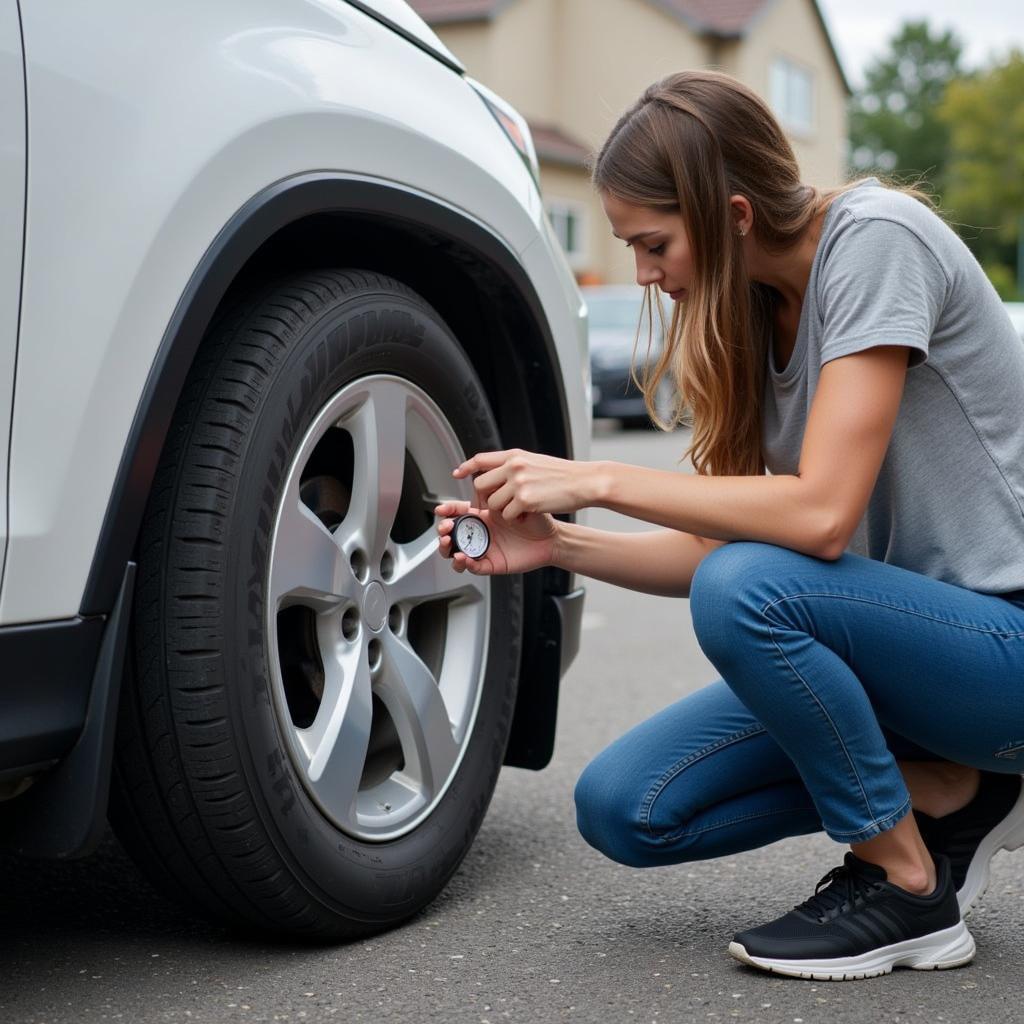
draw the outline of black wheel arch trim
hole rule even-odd
[[[218,305],[247,261],[278,231],[309,216],[326,213],[372,215],[425,228],[457,242],[497,269],[515,290],[544,345],[551,367],[558,367],[557,351],[539,297],[514,252],[484,224],[437,198],[394,183],[349,175],[319,172],[281,180],[257,194],[243,205],[215,238],[188,281],[160,343],[139,402],[114,483],[81,602],[80,616],[107,615],[113,606],[135,542],[162,447],[187,374]],[[573,458],[568,409],[564,387],[557,386],[566,458]],[[568,589],[569,574],[560,572],[558,584],[545,589],[562,594]]]
[[[465,68],[459,63],[424,40],[415,35],[362,0],[346,0],[347,3],[367,16],[388,28],[412,44],[462,76],[465,72]]]

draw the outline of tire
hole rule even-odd
[[[474,452],[503,446],[474,367],[437,313],[411,289],[378,273],[331,269],[291,276],[242,301],[212,327],[186,383],[157,471],[140,536],[132,653],[119,714],[111,818],[118,836],[158,887],[228,925],[312,939],[356,938],[392,926],[420,910],[444,887],[474,840],[495,785],[511,725],[522,642],[522,578],[457,575],[438,554],[433,505],[444,497],[473,498],[472,482],[451,480],[451,468]]]

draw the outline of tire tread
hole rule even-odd
[[[177,407],[151,491],[140,537],[132,666],[120,711],[111,815],[121,839],[160,889],[233,925],[314,938],[353,938],[386,925],[344,920],[316,901],[296,878],[261,821],[232,732],[229,695],[218,674],[222,659],[220,615],[226,531],[240,466],[255,415],[282,355],[300,329],[348,294],[399,294],[423,302],[411,289],[380,274],[347,270],[322,270],[294,275],[242,300],[221,316],[200,350]],[[488,791],[472,812],[469,835],[475,834],[496,781],[503,751],[497,752]],[[506,737],[515,694],[502,708]]]

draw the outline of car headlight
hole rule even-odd
[[[465,79],[481,98],[502,129],[506,136],[520,155],[539,189],[540,185],[539,165],[531,133],[526,121],[509,103],[478,81],[466,76]]]

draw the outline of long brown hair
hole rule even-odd
[[[826,191],[802,184],[793,150],[767,104],[747,86],[725,73],[704,70],[675,73],[651,85],[617,122],[593,162],[592,183],[600,191],[632,204],[681,214],[691,246],[694,270],[685,302],[675,304],[658,361],[636,382],[644,393],[647,412],[664,431],[690,416],[694,433],[687,452],[698,474],[754,475],[763,473],[761,411],[765,369],[776,294],[773,288],[749,280],[730,206],[730,195],[744,194],[753,209],[753,235],[760,248],[779,255],[795,245],[816,216],[838,195],[856,186],[857,180]],[[675,383],[675,405],[670,422],[662,421],[653,400],[661,380],[670,371]],[[648,348],[650,352],[655,308],[663,322],[658,289],[648,285],[642,307],[649,326]],[[928,202],[930,197],[914,188],[887,183]]]

